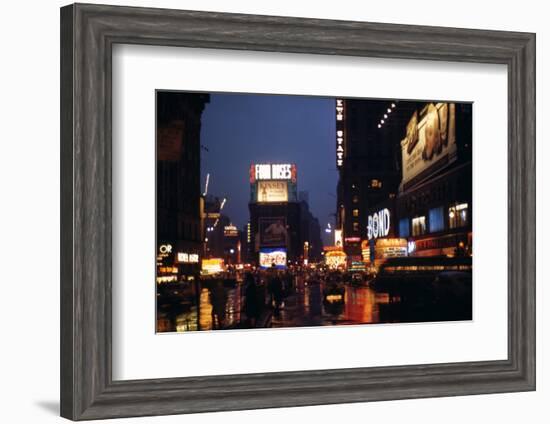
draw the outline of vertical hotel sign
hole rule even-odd
[[[343,166],[344,156],[344,150],[345,142],[344,144],[345,130],[345,108],[343,99],[336,99],[336,165],[339,170]]]

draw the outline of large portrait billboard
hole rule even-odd
[[[259,219],[259,239],[261,247],[268,246],[286,246],[287,242],[287,236],[286,221],[284,217],[264,217]]]
[[[456,150],[455,103],[429,103],[423,111],[421,120],[416,111],[408,122],[406,137],[401,141],[402,153],[402,160],[403,186],[415,179],[422,179],[437,168],[436,164],[443,165],[452,160],[452,155]]]

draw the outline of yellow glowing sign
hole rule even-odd
[[[223,272],[223,268],[224,260],[221,258],[212,258],[210,259],[203,259],[202,262],[202,271],[208,274],[213,274],[221,272]]]
[[[233,225],[229,225],[224,227],[224,236],[229,237],[233,237],[238,236],[238,231],[237,227]]]
[[[375,257],[378,259],[383,259],[397,257],[403,257],[407,256],[408,252],[408,244],[406,239],[402,238],[387,238],[385,239],[377,239],[375,247]]]
[[[194,253],[181,252],[177,252],[177,262],[182,263],[198,263],[199,261],[199,255]]]
[[[340,251],[328,251],[325,255],[325,260],[326,264],[329,268],[336,269],[341,267],[345,267],[346,263],[346,255],[344,252]]]
[[[269,181],[258,181],[257,200],[259,202],[264,202],[268,203],[275,202],[288,202],[288,184],[284,181],[275,181],[271,180]]]

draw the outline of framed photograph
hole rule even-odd
[[[535,390],[535,34],[524,33],[77,4],[61,8],[61,416],[80,420]]]

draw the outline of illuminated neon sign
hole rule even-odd
[[[177,254],[177,262],[182,263],[198,263],[199,261],[199,255],[195,253],[179,252]]]
[[[344,141],[345,129],[344,121],[345,111],[344,100],[340,99],[336,99],[336,162],[337,168],[342,168],[344,160],[345,145]]]
[[[368,216],[367,227],[367,235],[369,240],[374,238],[385,237],[389,234],[390,226],[390,214],[389,209],[385,208],[374,214]]]
[[[289,180],[296,182],[296,164],[257,164],[251,165],[250,172],[250,182],[253,183],[258,180]]]

